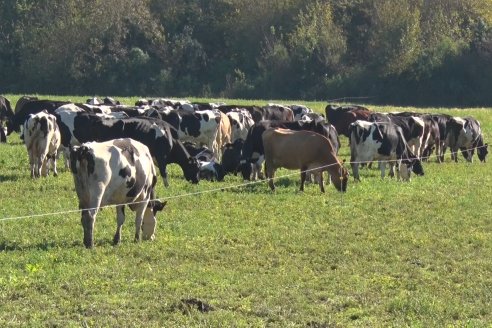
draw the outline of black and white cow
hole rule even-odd
[[[177,132],[177,138],[183,142],[188,141],[201,145],[205,145],[214,152],[217,159],[220,159],[221,155],[221,146],[217,143],[220,126],[221,117],[210,110],[190,112],[182,110],[173,110],[168,113],[160,113],[160,118],[170,124]]]
[[[189,142],[185,142],[184,145],[186,149],[190,155],[197,159],[200,169],[199,175],[200,179],[204,179],[210,181],[223,181],[225,174],[222,164],[218,163],[213,152],[206,147],[202,146],[198,147],[194,144]]]
[[[247,110],[243,109],[236,109],[231,111],[226,114],[230,121],[231,127],[231,141],[233,144],[235,140],[240,139],[245,140],[249,129],[254,125],[254,121],[251,115]]]
[[[155,239],[156,217],[156,212],[162,210],[166,204],[156,199],[155,188],[157,181],[156,171],[154,167],[152,157],[148,148],[141,143],[129,138],[123,138],[100,143],[94,142],[85,143],[80,146],[72,147],[70,154],[71,168],[81,211],[81,221],[84,233],[83,243],[88,248],[92,248],[94,244],[94,226],[97,213],[101,206],[116,205],[117,219],[117,227],[113,242],[117,245],[121,239],[121,229],[125,219],[124,209],[126,204],[136,213],[135,222],[135,241],[140,241],[141,232],[144,240],[151,240]]]
[[[286,106],[289,107],[293,112],[294,116],[294,120],[300,120],[305,116],[313,113],[313,110],[303,105],[293,104],[295,105],[290,105]]]
[[[60,132],[54,115],[49,114],[45,111],[35,114],[30,114],[24,124],[23,137],[27,150],[29,158],[31,178],[38,178],[41,176],[47,176],[49,173],[50,167],[52,167],[54,176],[58,175],[56,163],[57,155],[61,140]]]
[[[395,124],[401,128],[406,141],[408,145],[411,149],[413,154],[420,158],[421,156],[421,148],[423,144],[424,137],[425,123],[421,118],[417,116],[398,113],[371,113],[369,117],[368,121],[375,122],[391,122]]]
[[[112,119],[105,119],[101,118],[96,115],[83,112],[59,111],[55,113],[61,131],[62,139],[62,145],[67,148],[71,146],[90,141],[105,141],[117,138],[131,138],[144,144],[148,147],[159,168],[159,170],[163,178],[165,186],[168,186],[167,173],[167,164],[171,163],[175,163],[179,165],[183,171],[185,178],[193,183],[198,183],[199,164],[193,157],[189,155],[181,142],[172,137],[176,133],[170,125],[158,119],[142,118]]]
[[[390,167],[390,175],[393,176],[395,166],[398,165],[398,177],[404,180],[409,180],[411,171],[418,175],[424,175],[422,166],[420,161],[412,152],[406,141],[401,128],[391,122],[371,122],[358,120],[351,124],[349,129],[350,133],[351,163],[355,180],[360,180],[359,169],[359,164],[370,162],[374,160],[385,161],[389,161]],[[381,178],[385,176],[385,166],[382,162],[380,166],[381,172]]]
[[[447,122],[446,135],[446,144],[450,147],[452,159],[456,162],[458,161],[457,156],[459,149],[467,161],[472,162],[475,149],[477,150],[477,154],[480,161],[485,162],[488,151],[488,144],[484,144],[483,136],[481,129],[480,122],[472,117],[467,117],[463,118],[457,117],[453,117]]]

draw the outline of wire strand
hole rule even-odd
[[[298,175],[299,173],[316,171],[328,168],[328,167],[336,165],[355,164],[367,164],[375,161],[353,161],[355,162],[333,163],[302,171],[297,171],[294,173],[290,173],[272,178],[244,183],[195,192],[176,195],[159,198],[154,200],[165,201],[174,199],[194,196],[237,188],[241,188],[250,185],[260,184],[270,180],[276,180],[287,177]],[[56,212],[35,214],[12,217],[1,218],[0,222],[7,221],[17,220],[50,216],[55,216],[76,213],[80,213],[83,211],[94,211],[106,208],[115,208],[119,206],[124,206],[138,204],[148,202],[148,200],[140,201],[107,205],[91,208],[87,208],[75,210],[68,210]],[[380,163],[390,163],[399,161],[399,159],[392,160],[375,160]],[[480,148],[487,147],[486,145],[466,149],[461,151],[468,151]],[[436,158],[440,155],[432,155],[425,157],[420,157],[427,159]],[[458,152],[450,152],[456,156],[457,156]]]

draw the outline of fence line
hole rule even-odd
[[[13,217],[0,218],[0,222],[16,220],[49,216],[54,216],[75,213],[79,213],[85,210],[92,210],[137,204],[148,201],[138,201],[136,202],[122,203],[118,204],[106,205],[94,208],[88,208],[73,210],[68,210],[56,212],[35,214]],[[265,183],[268,179],[253,181],[245,183],[222,187],[201,191],[165,197],[156,199],[156,200],[163,201],[180,198],[196,196],[202,194],[210,193],[227,190],[229,189],[240,188],[250,185]],[[339,162],[301,171],[297,171],[294,173],[290,173],[272,178],[272,180],[275,180],[296,175],[302,172],[309,172],[327,168],[331,166],[340,164]],[[345,162],[341,165],[350,164],[367,164],[375,161],[357,161],[353,162]],[[379,163],[388,163],[397,162],[400,160],[397,159],[393,160],[378,160]],[[438,155],[432,155],[425,157],[421,157],[421,159],[426,159],[437,158]],[[486,147],[485,145],[481,146],[466,149],[465,151]],[[451,152],[451,154],[457,155],[461,150],[457,152]]]
[[[368,99],[372,99],[377,97],[375,96],[362,96],[360,97],[345,97],[333,99],[326,100],[326,102],[335,102],[340,101],[345,102],[346,100],[353,99],[357,100]]]

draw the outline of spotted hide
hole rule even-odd
[[[36,114],[30,114],[24,124],[23,137],[28,153],[30,165],[31,178],[37,178],[41,176],[47,176],[51,165],[55,177],[57,174],[56,159],[61,140],[60,131],[56,122],[56,117],[44,111]]]
[[[140,241],[141,232],[144,240],[153,240],[155,236],[156,220],[155,215],[157,211],[162,210],[165,204],[156,199],[154,190],[157,180],[156,172],[149,149],[141,143],[129,138],[123,138],[100,143],[92,142],[85,143],[80,146],[72,147],[70,153],[71,169],[79,202],[79,207],[82,211],[81,218],[84,234],[83,243],[88,248],[94,247],[94,227],[96,216],[101,206],[116,205],[117,219],[117,228],[113,240],[116,245],[121,241],[121,229],[125,219],[124,209],[126,204],[136,213],[135,222],[135,240]]]
[[[351,124],[349,130],[350,134],[351,164],[355,180],[360,180],[359,173],[359,165],[362,163],[367,163],[374,160],[385,161],[389,161],[390,167],[390,175],[393,176],[395,166],[398,165],[398,178],[405,180],[409,180],[411,171],[418,175],[424,175],[422,166],[420,161],[412,152],[406,141],[401,128],[395,124],[388,122],[371,122],[358,120]],[[380,163],[381,177],[385,177],[385,163]]]

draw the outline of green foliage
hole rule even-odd
[[[328,93],[338,97],[367,95],[376,102],[406,103],[413,98],[424,104],[457,105],[483,105],[492,103],[491,93],[470,92],[468,75],[460,74],[467,68],[452,69],[457,62],[467,62],[480,91],[492,88],[487,77],[492,65],[492,2],[488,0],[401,0],[351,0],[333,1],[280,0],[274,1],[252,0],[218,0],[204,1],[146,0],[142,1],[120,0],[17,1],[5,0],[0,3],[0,69],[2,73],[1,92],[91,93],[129,95],[223,95],[253,98],[325,98]],[[457,104],[447,97],[457,89],[450,85],[458,85],[464,95]],[[430,86],[439,86],[439,92],[425,92]]]
[[[445,163],[424,162],[425,176],[412,178],[408,183],[379,178],[377,169],[363,169],[361,183],[349,182],[347,193],[341,195],[330,185],[322,195],[317,185],[307,185],[305,192],[299,193],[299,172],[280,170],[276,193],[270,192],[265,182],[243,186],[240,177],[227,176],[224,183],[201,182],[197,186],[186,182],[178,166],[169,165],[170,188],[164,188],[161,178],[157,185],[157,197],[168,198],[168,206],[159,214],[155,241],[133,243],[134,213],[127,208],[121,246],[110,245],[116,226],[114,209],[100,210],[95,225],[96,248],[87,251],[83,246],[80,214],[76,212],[4,221],[10,217],[77,210],[78,204],[71,174],[60,162],[60,176],[33,180],[29,176],[27,153],[18,135],[13,133],[7,144],[0,144],[0,324],[4,327],[34,326],[93,327],[347,327],[411,326],[426,327],[468,326],[487,327],[492,321],[490,302],[492,242],[492,186],[491,163],[451,162],[448,154]],[[492,123],[489,109],[461,109],[369,107],[379,111],[417,111],[476,117],[481,122],[486,141],[491,139]],[[228,103],[264,104],[266,100],[219,99]],[[43,98],[83,101],[87,96],[39,96]],[[213,309],[208,312],[201,312],[192,300],[204,302]],[[326,102],[304,103],[318,112],[322,112]],[[347,138],[342,137],[341,158],[348,158]],[[125,104],[133,104],[137,98],[118,98]],[[7,95],[14,104],[20,95]]]

